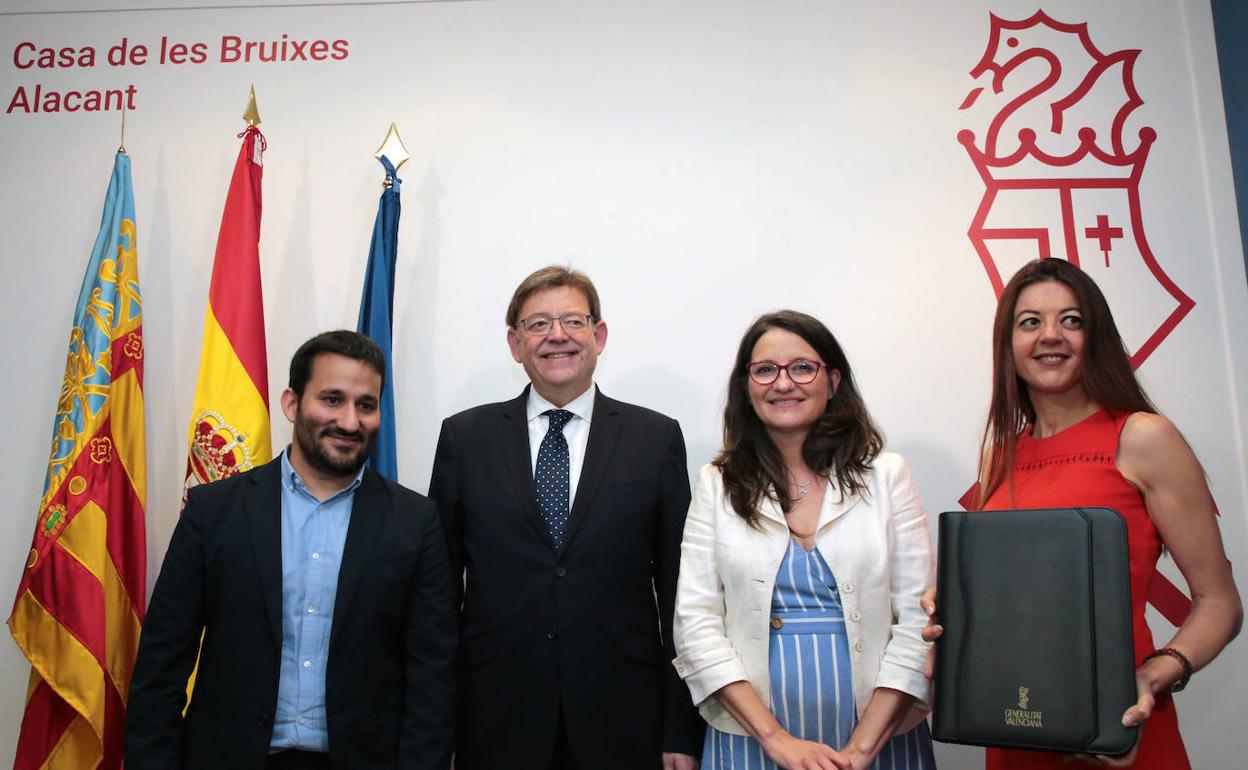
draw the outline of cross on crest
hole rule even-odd
[[[1085,238],[1098,240],[1098,247],[1104,255],[1106,269],[1110,266],[1109,253],[1112,249],[1112,239],[1123,238],[1123,228],[1109,226],[1109,216],[1100,213],[1097,218],[1095,227],[1085,228]]]

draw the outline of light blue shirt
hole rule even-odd
[[[354,494],[361,482],[363,468],[348,487],[324,501],[318,501],[289,462],[289,447],[281,455],[282,636],[280,676],[276,711],[270,751],[290,749],[325,752],[329,749],[325,702],[325,676],[338,577],[352,509]]]

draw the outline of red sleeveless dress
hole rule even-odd
[[[998,488],[983,507],[987,510],[1090,506],[1111,507],[1127,520],[1135,659],[1137,667],[1155,648],[1145,617],[1146,598],[1163,542],[1146,509],[1142,495],[1116,470],[1116,459],[1120,432],[1129,415],[1100,410],[1082,421],[1050,437],[1035,439],[1028,432],[1019,437],[1015,460],[1013,501],[1007,483]],[[1159,695],[1153,713],[1142,729],[1135,770],[1190,770],[1172,699],[1167,694]],[[1071,770],[1072,765],[1064,762],[1062,754],[1036,751],[987,749],[986,770]]]

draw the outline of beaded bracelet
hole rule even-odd
[[[1163,656],[1168,656],[1173,658],[1179,662],[1183,670],[1183,674],[1181,678],[1173,683],[1169,688],[1169,692],[1173,693],[1181,691],[1186,687],[1193,673],[1193,667],[1189,659],[1181,652],[1174,648],[1167,647],[1156,650],[1145,657],[1141,664],[1146,663],[1151,659]]]

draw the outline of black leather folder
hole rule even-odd
[[[945,629],[936,647],[933,735],[939,741],[977,745],[1113,755],[1130,751],[1139,730],[1121,725],[1122,713],[1137,700],[1134,670],[1127,532],[1122,515],[1108,508],[1049,509],[942,513],[939,520],[938,621]]]

